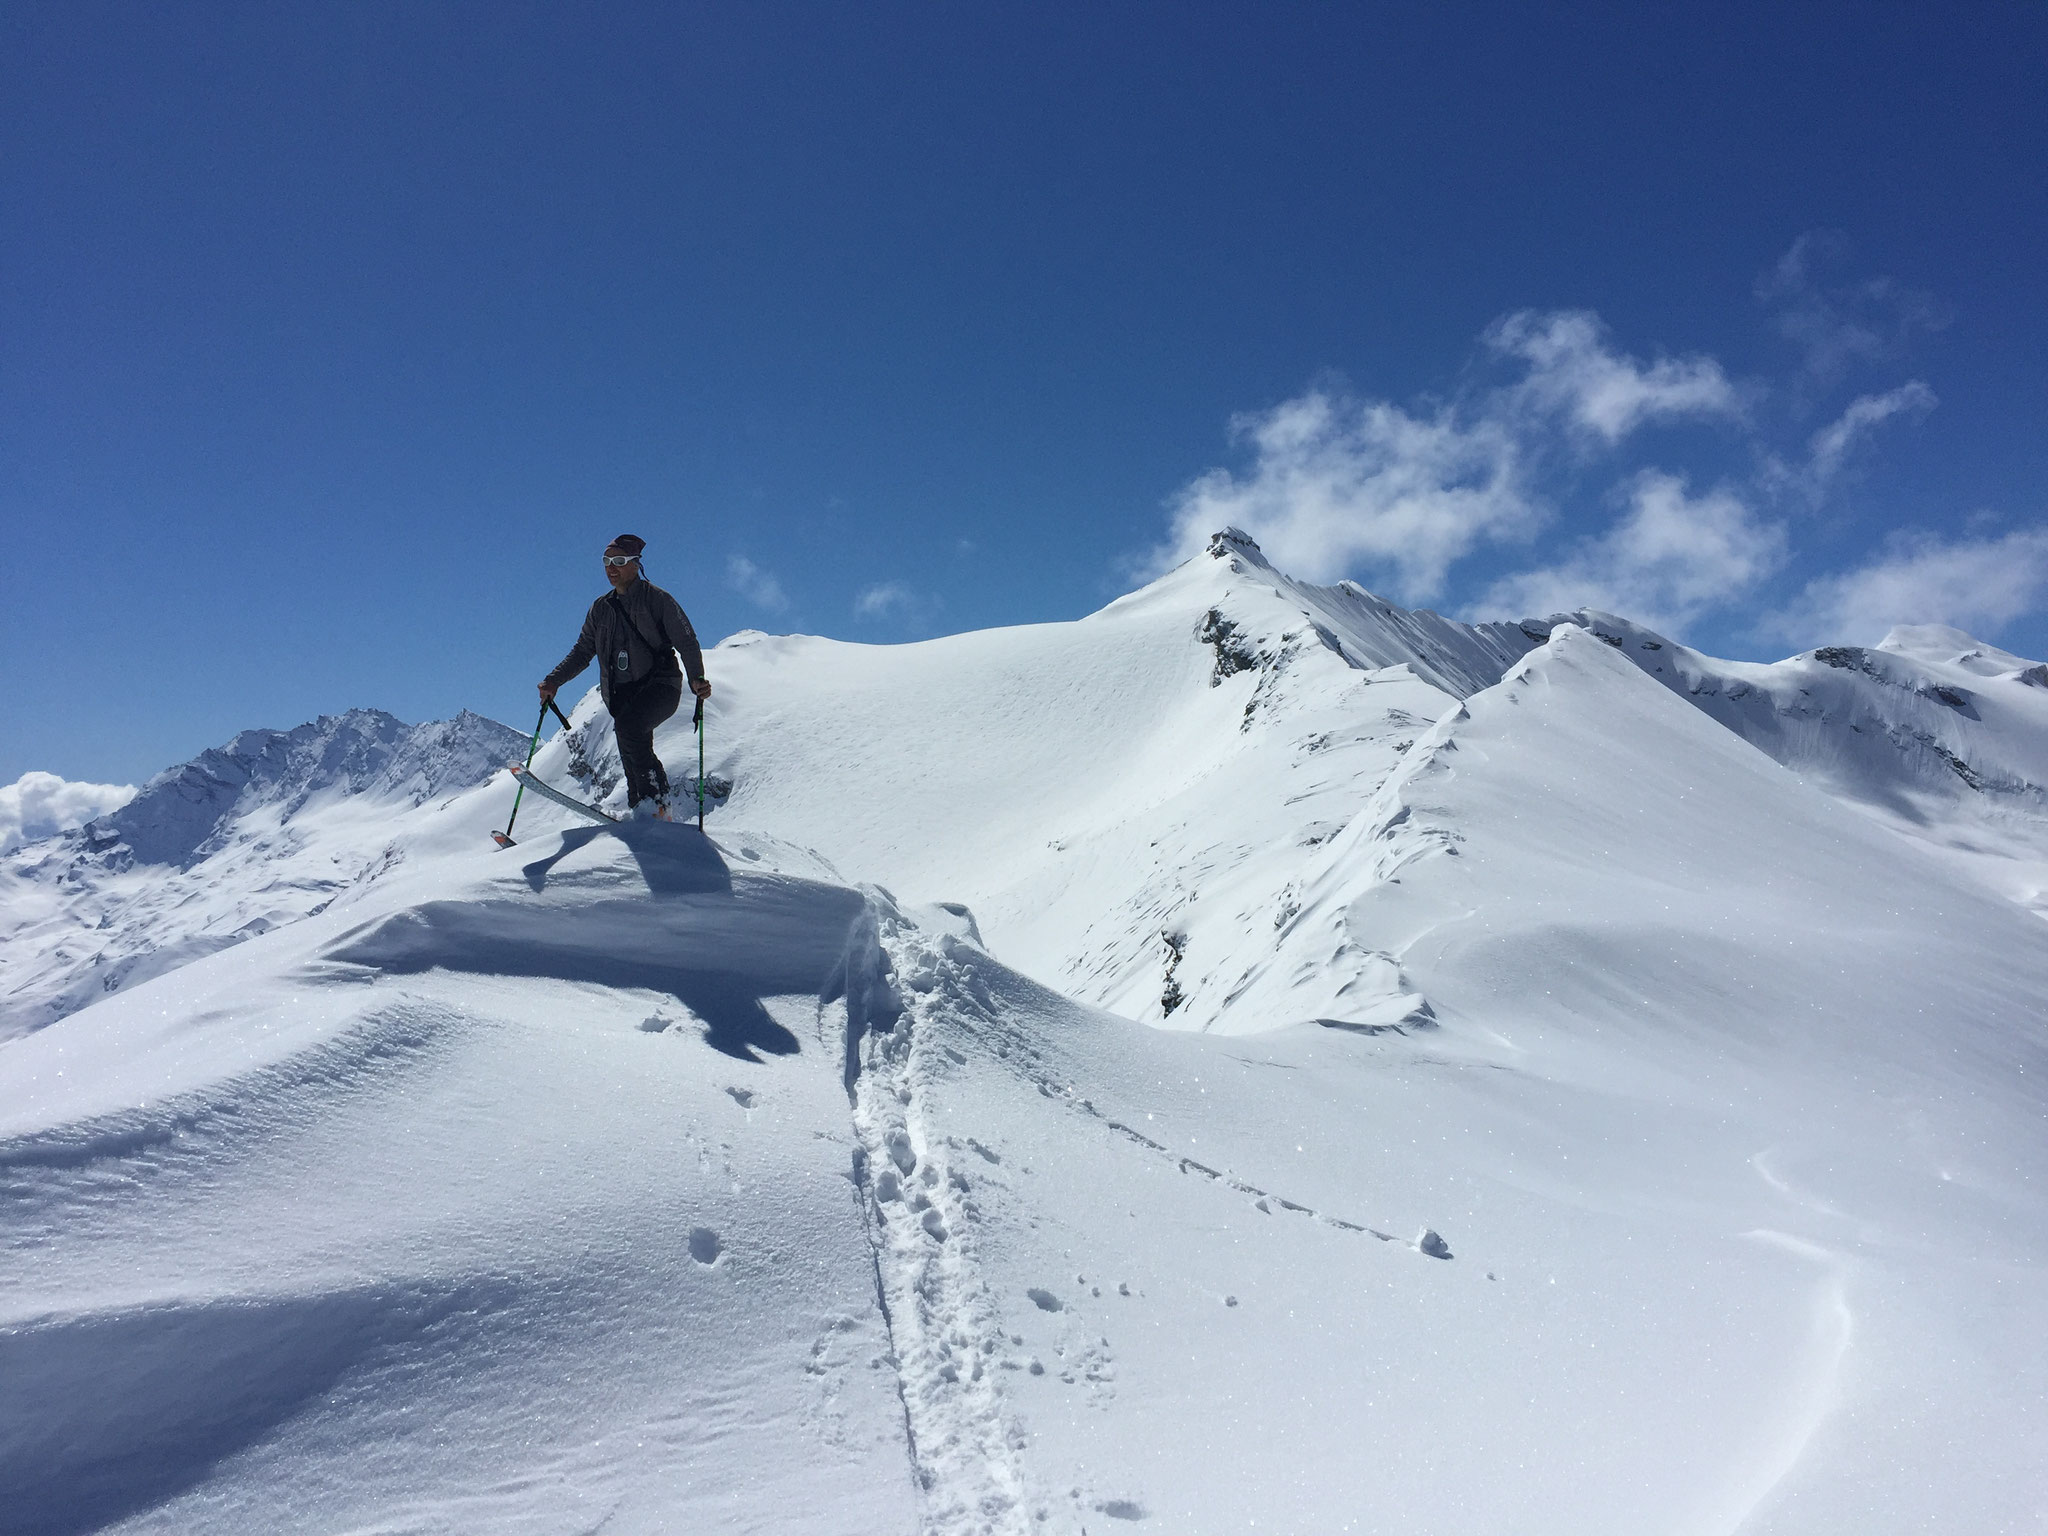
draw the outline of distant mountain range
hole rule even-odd
[[[0,948],[7,979],[0,987],[0,1039],[41,1027],[95,999],[324,908],[336,896],[402,862],[408,842],[408,815],[483,782],[527,745],[517,731],[466,711],[452,720],[409,726],[381,710],[355,709],[288,730],[250,730],[154,777],[124,806],[73,831],[35,843],[0,860]]]

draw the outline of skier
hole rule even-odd
[[[655,728],[677,712],[684,680],[675,658],[680,653],[691,691],[702,701],[713,692],[703,673],[701,648],[692,625],[672,595],[644,579],[641,562],[645,540],[623,533],[604,548],[604,569],[612,590],[592,603],[575,646],[538,686],[542,700],[552,700],[561,685],[581,673],[594,657],[601,658],[600,693],[612,717],[628,793],[629,815],[669,820],[669,780],[652,742]]]

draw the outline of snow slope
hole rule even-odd
[[[1206,555],[1081,622],[971,633],[904,647],[859,646],[801,636],[739,635],[712,653],[718,688],[706,726],[711,777],[735,786],[720,815],[819,848],[841,866],[921,899],[968,903],[1000,957],[1071,996],[1149,1022],[1230,1032],[1322,1017],[1373,1027],[1400,1023],[1422,1000],[1387,951],[1295,922],[1307,883],[1324,878],[1327,842],[1365,813],[1417,738],[1567,620],[1475,627],[1394,608],[1351,587],[1313,588],[1276,572],[1244,536],[1225,532]],[[1961,662],[1930,659],[1925,632],[1916,650],[1825,650],[1771,666],[1714,661],[1605,614],[1575,619],[1716,720],[1829,793],[1870,812],[2009,897],[2038,909],[2048,874],[2048,693],[2041,669],[1942,631],[1970,652]],[[606,756],[606,722],[593,697],[576,712],[577,737],[543,750],[544,770],[562,777]],[[695,762],[689,726],[679,718],[659,740],[669,763]]]
[[[1350,900],[1340,920],[1395,953],[1436,1006],[1437,1028],[1404,1035],[1297,1026],[1249,1039],[1150,1032],[1070,1004],[949,935],[909,934],[894,946],[911,1024],[862,1080],[871,1127],[906,1130],[924,1197],[975,1264],[920,1237],[925,1214],[882,1201],[903,1313],[936,1291],[953,1359],[990,1339],[1025,1483],[1080,1491],[1083,1508],[1139,1510],[1166,1529],[1788,1532],[2024,1528],[2048,1483],[2048,1361],[2031,1345],[2047,1322],[2042,1079],[2048,959],[2030,917],[1952,877],[1678,704],[1578,630],[1568,630],[1420,746],[1374,817],[1348,831],[1356,861],[1412,839],[1399,875]],[[1411,1243],[1433,1227],[1456,1258],[1430,1265]],[[1641,722],[1632,740],[1610,739],[1616,708]]]
[[[1479,629],[1395,608],[1352,587],[1312,588],[1278,574],[1243,535],[1223,533],[1206,556],[1079,622],[977,632],[907,646],[869,647],[803,636],[739,635],[712,653],[717,691],[706,719],[710,774],[735,786],[721,817],[818,849],[841,867],[918,898],[968,903],[1001,958],[1075,997],[1145,1021],[1196,1029],[1257,1030],[1307,1016],[1396,1022],[1408,1007],[1400,977],[1374,952],[1287,951],[1252,977],[1241,974],[1254,956],[1267,956],[1321,844],[1356,817],[1412,744],[1458,697],[1493,683],[1534,641],[1512,625]],[[571,718],[590,741],[551,742],[536,765],[558,777],[603,754],[606,720],[589,697]],[[681,716],[657,739],[668,763],[693,763],[697,752]]]
[[[2047,950],[2038,919],[1949,856],[1758,750],[1629,652],[1576,625],[1480,630],[1289,582],[1229,537],[1213,553],[1087,620],[885,649],[743,636],[712,653],[711,768],[733,786],[707,826],[594,828],[529,804],[513,852],[490,847],[510,797],[504,778],[398,813],[408,857],[315,913],[106,997],[0,1050],[0,1382],[0,1524],[31,1532],[313,1531],[1324,1532],[1821,1533],[2032,1529],[2048,1482]],[[588,700],[539,766],[605,785],[606,735]],[[2018,730],[1979,704],[1992,758]]]
[[[0,1051],[0,1167],[8,1210],[0,1349],[0,1506],[10,1531],[431,1529],[452,1531],[909,1529],[914,1508],[867,1247],[854,1198],[842,1076],[815,1039],[819,999],[862,898],[841,886],[726,867],[692,832],[689,839],[570,835],[507,858],[481,853],[389,877],[349,913],[332,911],[124,992]]]
[[[1770,665],[1712,659],[1611,614],[1582,612],[1526,626],[1532,634],[1564,621],[1592,631],[1726,727],[1810,781],[1918,842],[2011,899],[2048,918],[2048,668],[1939,625],[1895,628],[1877,647],[1825,647]]]

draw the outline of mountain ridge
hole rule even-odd
[[[1774,663],[1730,662],[1712,658],[1613,614],[1584,610],[1526,624],[1531,632],[1569,623],[1589,631],[1744,741],[2041,917],[2048,914],[2048,669],[1944,626],[1899,626],[1876,647],[1822,646]]]
[[[409,814],[485,781],[525,747],[526,737],[467,710],[448,720],[408,726],[381,710],[354,709],[288,730],[253,729],[155,776],[127,804],[76,829],[24,846],[0,860],[0,950],[7,958],[7,985],[0,997],[0,1039],[33,1031],[96,999],[320,910],[338,896],[379,877],[407,856]]]

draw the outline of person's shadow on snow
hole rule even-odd
[[[731,874],[717,848],[693,826],[635,822],[617,827],[580,827],[563,835],[559,849],[522,867],[521,874],[535,893],[557,884],[569,892],[581,878],[595,881],[594,900],[538,903],[517,900],[429,901],[347,937],[327,958],[401,975],[434,969],[555,979],[604,988],[655,991],[674,997],[702,1024],[704,1043],[726,1055],[752,1062],[800,1053],[798,1037],[767,1013],[762,997],[817,991],[823,977],[816,954],[765,953],[745,943],[752,918],[736,898]],[[604,837],[617,838],[632,855],[647,889],[644,895],[619,882],[616,868],[558,870],[568,856]]]
[[[701,1039],[713,1049],[736,1059],[758,1063],[762,1058],[758,1051],[779,1057],[800,1053],[800,1042],[794,1034],[775,1020],[738,978],[709,973],[695,973],[668,988],[705,1025]]]
[[[534,891],[544,890],[554,869],[564,859],[601,837],[614,837],[631,852],[650,893],[657,896],[731,895],[731,871],[709,838],[692,825],[627,822],[615,827],[582,826],[564,834],[558,851],[523,867],[522,873]],[[787,1055],[800,1053],[798,1037],[771,1017],[743,978],[712,971],[664,972],[662,981],[649,988],[668,991],[705,1025],[702,1039],[714,1049],[737,1059],[759,1063],[760,1054]]]
[[[731,893],[732,883],[729,868],[708,837],[692,825],[628,822],[612,827],[582,826],[563,833],[560,847],[551,855],[523,866],[521,873],[535,892],[544,890],[555,867],[564,859],[602,837],[616,838],[631,852],[650,893],[660,895]]]

